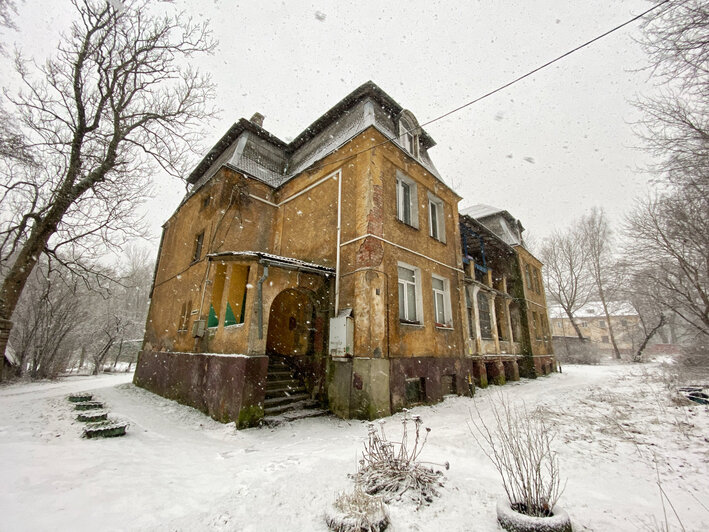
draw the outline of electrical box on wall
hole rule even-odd
[[[204,336],[206,324],[206,320],[197,320],[193,322],[192,329],[192,336],[196,338]]]
[[[330,356],[335,357],[351,357],[353,354],[353,337],[354,321],[351,315],[352,309],[343,309],[338,316],[330,319],[329,350]]]

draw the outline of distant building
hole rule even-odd
[[[458,216],[459,196],[445,184],[427,153],[435,144],[410,111],[406,110],[370,81],[352,92],[288,144],[264,130],[262,115],[235,123],[187,179],[192,186],[179,208],[164,225],[143,346],[136,369],[135,384],[196,407],[218,419],[246,426],[314,399],[340,417],[374,418],[386,416],[408,405],[440,401],[445,394],[469,394],[474,381],[480,385],[548,373],[554,368],[539,262],[523,248],[520,223],[502,210],[477,219],[475,213]],[[495,234],[504,224],[513,236]]]
[[[639,316],[633,307],[628,302],[609,302],[608,306],[610,317],[610,324],[614,332],[616,343],[621,353],[630,354],[636,350],[643,338],[643,331]],[[590,302],[575,312],[574,319],[584,337],[602,351],[612,352],[613,348],[610,339],[609,324],[600,302]],[[561,338],[578,336],[569,318],[559,305],[551,305],[549,309],[553,336]]]

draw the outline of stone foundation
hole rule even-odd
[[[263,416],[263,407],[268,361],[266,356],[199,354],[176,352],[141,351],[134,378],[134,384],[159,395],[199,409],[218,421],[225,422],[236,422],[240,428],[256,425]]]

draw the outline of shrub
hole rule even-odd
[[[333,532],[383,532],[389,524],[389,517],[388,512],[381,497],[371,496],[364,492],[359,484],[356,484],[353,493],[341,493],[335,501],[332,511],[326,513],[325,519],[328,526]]]
[[[494,465],[501,477],[504,488],[512,508],[528,516],[546,517],[553,514],[553,509],[563,491],[561,484],[558,457],[552,446],[556,433],[546,422],[542,416],[528,411],[524,405],[513,409],[501,394],[500,399],[498,406],[490,400],[490,405],[494,420],[494,426],[492,430],[486,425],[476,404],[477,419],[471,415],[470,431],[477,444]]]
[[[356,481],[368,495],[380,495],[386,503],[395,499],[399,500],[406,494],[419,506],[432,502],[434,496],[440,495],[436,488],[443,485],[441,481],[443,473],[432,468],[419,461],[419,457],[425,445],[430,429],[425,427],[425,435],[421,435],[422,419],[417,416],[410,418],[406,410],[402,421],[403,433],[400,443],[388,440],[381,422],[379,431],[370,423],[368,440],[364,445],[363,455],[357,472],[354,477]],[[414,426],[413,447],[409,441],[409,425],[412,421]],[[447,463],[442,467],[449,468]]]

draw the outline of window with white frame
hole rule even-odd
[[[416,182],[401,172],[397,172],[396,192],[397,200],[397,218],[401,221],[413,227],[418,228],[418,212],[417,189]]]
[[[417,324],[421,322],[420,295],[420,269],[404,264],[399,263],[398,268],[399,314],[400,321],[404,323],[413,323]]]
[[[430,193],[428,194],[429,214],[429,224],[430,236],[440,241],[445,243],[445,229],[444,206],[443,201]]]
[[[399,122],[399,136],[402,147],[410,154],[418,158],[418,142],[419,144],[418,128],[405,119],[401,119]]]
[[[449,283],[446,279],[433,275],[432,276],[432,284],[434,308],[434,318],[437,326],[450,327],[452,322],[451,317],[450,295],[449,288]]]

